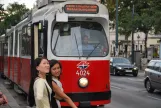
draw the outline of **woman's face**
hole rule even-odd
[[[51,72],[52,76],[57,77],[59,77],[61,72],[61,69],[59,64],[58,63],[56,64],[51,68]]]
[[[38,67],[37,65],[37,70],[42,73],[48,73],[49,72],[50,66],[48,60],[44,59],[43,59],[42,60],[39,65]]]

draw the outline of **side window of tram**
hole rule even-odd
[[[17,55],[17,48],[18,44],[17,46],[18,42],[18,30],[16,30],[15,35],[15,45],[14,50],[14,54]]]
[[[7,39],[6,39],[4,44],[3,47],[4,52],[4,56],[7,56],[8,54],[8,36]]]
[[[2,42],[0,42],[0,57],[2,54]]]
[[[11,33],[10,40],[10,56],[14,55],[13,54],[13,33]]]
[[[21,49],[21,55],[24,56],[30,56],[31,54],[30,50],[31,44],[31,31],[30,27],[24,26],[26,27],[23,27],[22,31],[22,35],[21,46],[22,44]]]
[[[43,33],[40,33],[39,36],[39,46],[38,44],[39,48],[39,56],[43,56],[44,52],[44,42],[43,44],[44,40]]]

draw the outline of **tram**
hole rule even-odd
[[[28,93],[30,81],[31,78],[34,73],[33,69],[34,63],[34,58],[45,56],[50,60],[55,59],[59,60],[62,64],[63,68],[61,78],[60,78],[63,85],[64,91],[74,102],[78,106],[93,106],[109,104],[111,100],[110,77],[110,63],[109,30],[109,14],[107,9],[104,5],[99,2],[95,0],[38,0],[38,10],[29,12],[24,15],[24,19],[16,25],[11,28],[6,32],[5,39],[5,49],[5,54],[2,56],[4,64],[3,72],[6,77],[22,90],[26,93]],[[68,106],[67,102],[61,101],[61,106]]]
[[[3,62],[4,64],[4,58],[3,60],[4,54],[5,53],[3,49],[6,48],[5,43],[5,34],[4,34],[0,36],[0,75],[4,76],[3,75],[4,66]]]

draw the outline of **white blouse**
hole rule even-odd
[[[52,77],[52,80],[54,80],[58,86],[59,86],[62,91],[63,91],[62,84],[59,80],[54,77]],[[61,107],[60,101],[56,99],[56,100],[58,107],[58,108],[62,108]]]
[[[49,97],[48,99],[48,94],[46,86],[47,86],[49,91],[49,95],[51,95],[52,91],[52,90],[48,84],[46,80],[47,79],[38,78],[34,83],[34,94],[35,98],[36,108],[50,108]]]

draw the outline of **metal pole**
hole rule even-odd
[[[138,52],[139,50],[139,38],[138,40]]]
[[[134,29],[132,25],[132,57],[131,56],[132,60],[132,63],[134,63],[134,30],[133,29]],[[133,4],[132,17],[132,21],[134,18],[134,6]]]
[[[118,55],[118,0],[116,0],[116,40],[115,45],[116,43],[115,53],[117,57]]]
[[[160,42],[159,53],[159,57],[161,60],[161,40],[160,38]]]

